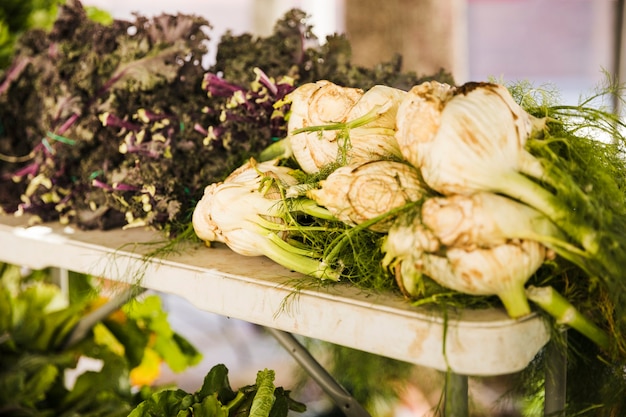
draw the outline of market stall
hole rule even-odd
[[[101,22],[90,17],[78,1],[69,1],[50,30],[28,31],[18,44],[16,57],[0,79],[1,188],[0,262],[38,270],[52,268],[62,278],[71,271],[101,278],[124,288],[101,310],[108,314],[144,289],[182,297],[198,309],[265,327],[349,417],[369,414],[309,353],[297,338],[309,338],[436,370],[446,375],[441,411],[447,416],[469,416],[467,379],[539,370],[523,381],[529,396],[540,401],[545,414],[576,412],[590,408],[618,410],[623,406],[626,320],[626,281],[621,273],[626,260],[626,176],[624,122],[615,111],[596,104],[622,99],[623,87],[612,79],[578,104],[562,104],[556,91],[524,82],[471,81],[458,85],[445,70],[425,76],[403,71],[400,56],[369,69],[351,64],[348,39],[338,34],[319,45],[301,10],[288,11],[268,37],[226,34],[220,42],[214,66],[203,68],[209,22],[201,17],[182,14]],[[91,332],[89,315],[70,334]],[[0,340],[12,342],[10,322]],[[579,379],[589,370],[589,387]]]

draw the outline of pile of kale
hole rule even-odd
[[[351,64],[350,44],[344,35],[333,35],[321,44],[313,34],[305,13],[294,8],[276,23],[274,32],[267,37],[225,34],[220,41],[213,67],[203,67],[211,25],[204,17],[180,14],[145,17],[135,13],[133,21],[116,20],[106,25],[90,20],[79,0],[70,0],[62,7],[51,31],[32,29],[20,37],[10,66],[0,74],[0,207],[5,213],[30,214],[33,221],[59,221],[90,229],[106,229],[127,226],[148,226],[174,233],[189,222],[190,216],[206,185],[221,180],[250,156],[256,155],[286,133],[285,116],[290,108],[284,97],[300,84],[326,78],[338,84],[367,89],[377,83],[406,88],[428,79],[453,82],[445,71],[426,77],[402,71],[400,56],[370,69]]]

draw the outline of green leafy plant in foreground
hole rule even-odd
[[[287,416],[288,410],[305,411],[305,406],[291,399],[288,391],[274,385],[274,371],[266,369],[258,373],[255,384],[233,391],[228,381],[228,369],[223,365],[217,365],[208,373],[200,390],[191,395],[179,389],[169,389],[154,386],[163,362],[176,373],[200,362],[201,355],[188,341],[171,328],[158,296],[152,295],[133,299],[112,314],[95,324],[89,333],[73,344],[67,344],[68,337],[84,315],[95,310],[106,300],[99,296],[93,277],[71,273],[69,297],[65,295],[58,286],[49,282],[50,275],[48,270],[24,272],[17,266],[0,263],[0,416],[74,417],[207,416],[231,416],[276,417]]]
[[[289,396],[290,392],[274,385],[274,371],[266,369],[258,372],[255,384],[245,386],[233,392],[228,379],[228,370],[222,363],[213,367],[207,375],[201,388],[193,394],[180,389],[158,391],[136,407],[128,417],[167,417],[171,416],[186,417],[198,416],[203,417],[218,417],[239,416],[262,417],[287,417],[289,410],[302,412],[306,409],[304,405],[293,400]]]
[[[82,317],[102,302],[88,276],[72,275],[70,296],[66,297],[57,286],[48,282],[49,274],[46,270],[30,272],[24,275],[19,267],[2,263],[0,267],[0,416],[126,416],[144,397],[152,392],[150,385],[155,379],[154,368],[165,362],[174,370],[180,371],[198,362],[202,356],[185,339],[173,332],[156,296],[148,296],[143,301],[134,300],[96,324],[87,335],[72,345],[67,345],[67,338]],[[86,363],[95,364],[74,379],[69,376]],[[145,358],[157,358],[151,368]]]

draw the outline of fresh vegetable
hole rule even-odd
[[[309,83],[299,87],[289,95],[288,99],[291,103],[288,130],[289,147],[300,168],[307,173],[311,174],[319,171],[321,167],[336,162],[339,156],[339,150],[347,145],[341,142],[340,132],[336,130],[298,132],[302,129],[312,126],[324,126],[330,124],[345,122],[352,108],[361,97],[363,93],[360,89],[341,87],[329,81],[323,80],[315,83]]]
[[[440,253],[451,254],[450,250],[467,252],[477,258],[489,252],[490,249],[513,242],[528,241],[540,243],[548,249],[545,254],[549,260],[557,254],[584,266],[586,261],[580,254],[580,250],[566,244],[566,238],[559,228],[544,215],[533,208],[503,196],[487,192],[478,192],[470,195],[433,196],[424,200],[417,214],[410,212],[391,226],[381,250],[386,254],[382,264],[391,269],[404,292],[414,298],[420,295],[422,286],[420,277],[424,274],[434,279],[443,285],[460,274],[454,271],[459,269],[458,261],[447,266],[439,265],[436,270],[443,271],[438,276],[425,262],[424,258],[441,261]],[[496,280],[489,280],[494,286],[491,292],[487,289],[491,286],[485,282],[481,289],[482,294],[496,294],[501,291]],[[524,284],[538,268],[527,268],[527,274],[517,274],[516,279]],[[460,291],[459,283],[454,279],[450,286]],[[468,284],[467,293],[481,293]],[[522,299],[523,286],[516,289]],[[525,264],[524,258],[520,256],[519,261]],[[515,265],[515,256],[510,261]],[[521,311],[529,312],[528,307]],[[431,272],[425,273],[428,268]]]
[[[276,398],[274,393],[275,391],[274,381],[275,373],[271,370],[266,369],[257,373],[256,383],[257,391],[252,402],[250,409],[250,417],[269,417]]]
[[[580,198],[584,193],[579,184],[564,171],[547,171],[541,161],[524,148],[529,139],[537,140],[546,124],[546,118],[536,118],[519,106],[506,88],[500,85],[487,83],[470,83],[456,89],[453,96],[447,101],[443,101],[440,113],[439,127],[435,132],[424,131],[419,119],[409,119],[396,137],[400,143],[405,136],[414,138],[409,141],[416,144],[417,162],[425,182],[433,189],[444,194],[469,194],[479,191],[488,191],[503,194],[520,201],[540,211],[559,227],[585,253],[584,257],[591,261],[579,266],[587,268],[589,273],[616,276],[620,274],[617,260],[606,256],[601,249],[601,241],[606,237],[598,235],[597,229],[589,226],[590,219],[583,221],[579,213],[571,213],[571,203],[582,204],[577,201],[569,202],[565,199],[557,197],[550,188],[565,182],[570,188],[572,196]],[[594,216],[588,203],[583,203],[584,216]]]
[[[172,160],[194,146],[187,140],[176,136],[188,119],[201,112],[202,104],[192,97],[203,98],[200,83],[204,71],[199,62],[206,51],[204,30],[210,26],[204,19],[188,16],[163,16],[149,20],[138,15],[134,22],[118,21],[106,26],[90,20],[79,1],[70,1],[62,7],[51,31],[29,31],[21,37],[12,66],[8,69],[0,87],[0,121],[3,125],[3,159],[16,165],[3,165],[3,187],[13,185],[12,190],[2,194],[4,210],[37,216],[42,220],[59,219],[65,222],[75,221],[85,228],[107,228],[123,226],[126,218],[145,218],[145,223],[175,222],[183,209],[177,198],[170,196],[174,189],[183,192],[184,187],[165,179],[166,171],[185,178],[175,167],[195,168],[195,174],[200,168],[190,162],[172,167]],[[155,210],[145,214],[146,199]],[[156,155],[161,156],[158,169],[152,162]],[[137,138],[145,138],[146,143],[139,145]]]
[[[349,130],[348,141],[343,152],[346,163],[355,164],[380,159],[392,159],[401,157],[400,151],[394,138],[396,130],[396,116],[398,108],[406,92],[397,88],[381,85],[375,85],[364,93],[349,111],[347,118],[349,122],[345,127]]]
[[[202,387],[194,393],[188,393],[180,389],[159,391],[153,394],[134,409],[128,416],[133,417],[168,417],[172,416],[189,417],[193,416],[222,417],[248,416],[253,417],[286,417],[290,411],[297,412],[304,412],[307,408],[302,404],[293,400],[290,396],[290,391],[285,390],[281,387],[273,387],[274,371],[266,369],[257,373],[256,384],[242,387],[236,391],[232,390],[228,377],[228,369],[222,364],[214,366],[205,377]]]
[[[538,211],[526,205],[500,195],[487,192],[478,192],[470,195],[458,194],[444,197],[440,196],[426,199],[421,207],[420,215],[414,226],[422,230],[424,234],[431,234],[430,239],[435,239],[436,251],[441,247],[460,247],[470,249],[485,247],[501,244],[513,239],[528,239],[541,242],[548,247],[552,239],[562,239],[560,230],[544,215]],[[413,233],[421,233],[416,229]]]
[[[425,252],[412,257],[416,270],[436,281],[443,286],[463,293],[475,295],[497,295],[501,301],[510,317],[517,318],[528,315],[531,311],[524,289],[526,283],[545,261],[545,247],[538,242],[527,240],[513,243],[506,243],[486,248],[467,250],[455,248],[448,248],[443,255]],[[411,279],[408,283],[404,282],[404,288],[411,290]]]
[[[576,106],[563,106],[548,92],[522,84],[507,86],[485,81],[456,86],[444,72],[422,79],[400,72],[399,59],[368,70],[350,65],[349,45],[343,36],[331,36],[320,46],[300,10],[287,13],[267,38],[226,34],[219,44],[216,64],[207,71],[200,65],[209,22],[183,15],[99,25],[88,20],[78,1],[64,6],[52,32],[30,31],[21,38],[13,63],[0,79],[0,151],[3,161],[0,194],[4,211],[33,214],[44,220],[76,221],[83,227],[153,226],[168,230],[189,222],[192,209],[200,220],[191,220],[204,241],[222,240],[243,254],[266,255],[287,267],[326,281],[343,280],[367,289],[403,291],[414,304],[438,303],[444,306],[504,305],[513,317],[526,314],[532,305],[549,315],[558,329],[565,322],[597,344],[586,351],[589,360],[605,387],[626,387],[623,371],[626,361],[626,282],[621,271],[626,262],[626,171],[623,121],[593,101],[622,92],[612,86]],[[375,166],[373,162],[410,168],[411,175],[382,175],[391,187],[350,187],[362,181],[344,175],[356,165]],[[578,319],[564,322],[558,297],[539,297],[545,289],[558,291]],[[259,153],[249,180],[223,179]],[[324,97],[321,109],[308,101],[325,87],[340,93]],[[459,280],[465,271],[475,286]],[[179,392],[162,397],[188,398]],[[620,402],[604,394],[601,401]],[[493,267],[506,263],[506,270]]]
[[[609,113],[586,106],[561,106],[550,103],[548,93],[541,104],[535,101],[534,92],[490,83],[471,83],[461,86],[431,82],[415,85],[399,103],[395,124],[382,129],[395,130],[395,136],[382,139],[389,146],[399,145],[400,155],[370,154],[370,161],[353,165],[348,162],[354,133],[378,117],[376,108],[353,119],[290,130],[289,139],[303,134],[335,132],[345,146],[338,146],[337,155],[310,175],[293,171],[300,183],[289,187],[280,195],[287,209],[305,194],[347,226],[343,231],[319,217],[293,216],[296,225],[306,226],[306,252],[318,260],[323,247],[323,264],[338,266],[339,277],[366,288],[399,290],[417,304],[440,303],[447,305],[492,305],[495,298],[514,319],[529,314],[533,306],[551,317],[557,329],[566,324],[594,342],[608,361],[623,363],[626,359],[624,299],[626,283],[616,265],[625,264],[626,195],[623,123]],[[400,175],[393,166],[405,166],[416,175]],[[598,134],[609,134],[613,143],[598,141]],[[405,194],[418,190],[415,195],[403,200]],[[605,384],[616,384],[615,379],[607,377]],[[618,378],[618,386],[625,386],[626,380]],[[360,169],[368,175],[359,178]],[[284,165],[294,166],[289,158]]]
[[[389,212],[412,202],[417,202],[424,196],[425,192],[417,170],[407,164],[386,160],[371,160],[360,164],[342,166],[333,171],[327,178],[319,182],[319,187],[307,191],[307,196],[330,211],[336,218],[349,225],[354,226],[382,217]],[[383,221],[375,222],[368,227],[372,230],[379,232],[386,232],[394,219],[387,217]]]
[[[524,146],[529,136],[543,128],[545,121],[530,115],[517,104],[503,85],[484,83],[468,83],[453,90],[451,98],[440,100],[440,113],[433,116],[441,119],[434,124],[438,129],[426,129],[419,117],[404,116],[404,112],[411,114],[410,104],[414,100],[418,103],[428,99],[429,94],[436,98],[443,93],[436,88],[423,94],[419,88],[409,95],[417,94],[418,98],[409,100],[409,106],[402,106],[398,119],[403,121],[404,127],[396,136],[399,142],[406,140],[414,144],[414,152],[418,155],[416,166],[420,169],[426,183],[435,190],[444,194],[466,194],[482,190],[504,192],[507,186],[511,188],[511,177],[518,178],[526,165],[524,159],[532,157],[525,151]],[[422,106],[418,106],[413,114],[422,111]]]
[[[388,86],[376,85],[364,93],[360,90],[342,88],[324,80],[298,87],[289,97],[291,103],[288,130],[288,137],[284,146],[289,150],[283,154],[289,155],[292,153],[300,168],[308,174],[318,173],[320,169],[334,163],[340,165],[357,164],[377,159],[400,158],[400,151],[393,137],[396,131],[396,114],[405,92]],[[337,103],[336,95],[340,97],[341,102]]]
[[[527,297],[532,301],[551,314],[559,325],[564,325],[574,328],[587,337],[603,349],[610,349],[610,343],[609,336],[594,323],[582,314],[569,302],[553,288],[549,286],[541,287],[529,286],[526,290]]]
[[[277,22],[274,32],[266,38],[227,34],[219,42],[215,65],[207,69],[202,64],[211,27],[207,20],[198,16],[164,14],[149,19],[140,15],[129,21],[117,20],[103,24],[93,21],[78,0],[72,0],[59,7],[59,14],[51,30],[27,30],[15,46],[12,63],[0,77],[0,176],[0,203],[4,212],[31,215],[32,222],[54,220],[73,222],[85,228],[151,226],[175,235],[188,224],[193,209],[207,184],[223,180],[230,172],[287,134],[287,123],[284,117],[290,105],[285,96],[298,86],[324,78],[357,88],[375,83],[411,84],[420,78],[414,73],[402,73],[398,59],[369,70],[351,65],[349,44],[344,36],[334,36],[321,47],[306,23],[306,14],[293,9]],[[434,76],[449,79],[443,72]]]
[[[441,123],[441,113],[445,105],[452,97],[455,88],[449,84],[436,81],[428,81],[416,85],[411,88],[400,104],[396,120],[397,129],[396,139],[403,158],[415,167],[420,167],[421,159],[425,157],[419,150],[422,142],[427,142],[436,134]]]
[[[306,255],[301,249],[286,242],[289,213],[282,201],[281,190],[297,182],[290,174],[293,169],[276,166],[277,161],[269,161],[258,163],[253,159],[236,170],[222,182],[209,185],[193,213],[193,225],[198,237],[207,242],[217,241],[224,243],[237,253],[249,256],[265,256],[290,269],[319,278],[337,280],[337,273],[328,266]]]

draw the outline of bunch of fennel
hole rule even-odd
[[[342,137],[344,146],[329,153],[335,155],[332,170],[305,194],[356,230],[364,227],[383,234],[380,245],[383,268],[389,270],[403,293],[414,299],[424,296],[424,279],[430,279],[452,290],[472,295],[497,295],[511,317],[523,317],[531,312],[528,298],[561,321],[573,326],[605,349],[609,345],[606,333],[579,312],[567,298],[559,297],[552,285],[567,290],[567,284],[545,272],[547,265],[568,265],[583,273],[584,281],[591,286],[600,283],[610,299],[611,309],[625,305],[625,281],[620,272],[621,265],[626,265],[626,242],[623,237],[626,215],[624,189],[626,166],[621,156],[623,148],[622,123],[608,112],[585,105],[569,107],[537,102],[530,93],[517,98],[503,85],[492,83],[468,83],[458,87],[432,81],[414,86],[410,91],[388,94],[386,100],[366,101],[369,91],[365,92],[354,106],[361,109],[353,119],[344,117],[323,125],[288,129],[291,147],[298,146],[295,138],[303,134],[334,132],[335,137]],[[354,156],[354,149],[363,147],[360,132],[369,128],[388,133],[366,143],[370,149],[385,149],[385,152],[370,152],[368,157]],[[411,181],[387,168],[369,175],[356,175],[368,164],[382,166],[381,162],[400,165],[413,174]],[[585,162],[615,171],[619,175],[586,172]],[[387,186],[387,192],[377,185],[392,176],[400,190]],[[599,131],[614,138],[614,143],[601,143],[595,136]],[[337,248],[331,252],[338,253],[345,240],[336,239]],[[380,116],[388,107],[396,118]],[[604,327],[615,333],[622,325]],[[325,142],[319,140],[311,145],[323,147]],[[617,350],[624,350],[623,342],[618,342]],[[597,320],[608,322],[607,314]]]
[[[236,253],[247,256],[265,256],[282,265],[300,273],[322,279],[338,280],[338,273],[317,260],[305,249],[293,245],[288,242],[291,217],[290,211],[283,203],[281,196],[287,186],[295,184],[295,179],[291,174],[292,169],[277,165],[276,159],[259,163],[255,159],[250,160],[230,174],[223,182],[210,184],[193,212],[192,223],[196,235],[205,242],[220,242],[225,244]],[[307,211],[306,203],[301,203],[297,209]],[[318,214],[323,217],[327,214],[319,207]]]
[[[314,282],[348,281],[361,288],[398,291],[416,305],[431,303],[466,307],[500,302],[511,317],[521,318],[532,312],[533,303],[545,316],[551,316],[558,341],[563,327],[578,331],[570,340],[585,338],[595,349],[584,348],[585,365],[598,378],[599,388],[587,396],[568,400],[568,410],[579,411],[598,401],[610,408],[624,399],[602,393],[625,386],[626,352],[626,279],[620,271],[626,260],[626,175],[624,123],[610,112],[594,107],[591,99],[576,106],[559,105],[548,92],[520,84],[507,87],[493,83],[469,83],[456,87],[432,81],[403,92],[380,85],[365,92],[322,82],[301,86],[288,96],[291,107],[288,135],[263,156],[255,171],[260,177],[248,185],[235,206],[258,206],[250,213],[236,216],[233,224],[245,225],[248,242],[259,242],[255,254],[266,254],[277,262],[315,278]],[[232,217],[232,202],[208,218]],[[273,245],[290,256],[276,256],[273,250],[259,249],[264,244]],[[203,235],[206,240],[228,240],[215,233]],[[278,180],[273,171],[288,172],[288,178]],[[260,197],[272,203],[259,205],[251,202]],[[596,99],[615,91],[607,88]],[[202,201],[195,210],[204,210]],[[196,227],[200,236],[202,222]]]
[[[577,118],[576,128],[598,126],[606,131],[611,126],[620,126],[620,122],[609,114],[580,107],[571,116],[559,111],[560,107],[538,106],[534,115],[522,107],[504,86],[492,83],[468,83],[457,88],[432,82],[414,87],[400,106],[396,138],[406,159],[419,169],[424,182],[439,195],[426,201],[417,212],[408,214],[390,230],[383,249],[386,253],[385,264],[393,268],[401,288],[410,295],[419,296],[423,288],[421,280],[424,275],[453,290],[476,295],[497,295],[511,317],[523,317],[531,312],[527,297],[559,320],[576,328],[603,348],[609,348],[609,337],[549,286],[540,289],[526,285],[539,269],[557,256],[583,270],[591,282],[600,281],[613,296],[613,306],[624,306],[626,285],[620,270],[626,261],[626,243],[622,233],[625,220],[623,179],[601,176],[603,183],[592,183],[596,179],[581,175],[586,168],[571,156],[584,146],[597,151],[586,156],[588,160],[597,159],[624,175],[624,161],[619,158],[607,159],[606,155],[620,155],[624,141],[618,128],[609,129],[616,144],[602,144],[595,138],[567,128],[566,124]],[[586,194],[596,186],[603,192],[617,191],[618,204],[608,199],[594,200]],[[556,155],[555,144],[567,149],[569,154]],[[620,340],[616,349],[624,349]]]
[[[568,107],[538,101],[531,90],[508,88],[496,83],[468,83],[460,87],[428,81],[405,91],[377,85],[366,92],[321,81],[297,87],[288,97],[291,108],[287,137],[279,144],[284,148],[282,163],[272,158],[273,169],[289,169],[290,180],[274,181],[276,199],[246,217],[258,234],[284,248],[289,244],[315,265],[300,269],[281,258],[258,250],[285,266],[313,276],[335,280],[346,277],[359,286],[368,286],[372,276],[413,300],[424,299],[429,281],[461,294],[476,296],[497,296],[511,317],[522,317],[532,312],[528,299],[560,321],[575,328],[603,348],[626,354],[622,333],[626,326],[626,282],[619,270],[626,262],[626,192],[626,165],[623,158],[623,123],[609,113],[586,105]],[[611,306],[591,309],[570,289],[589,286],[589,294],[601,294]],[[261,188],[258,180],[241,198],[253,198]],[[614,141],[606,144],[595,137],[596,132],[608,133]],[[205,236],[205,240],[222,239],[217,236]],[[584,316],[574,306],[584,306]]]

